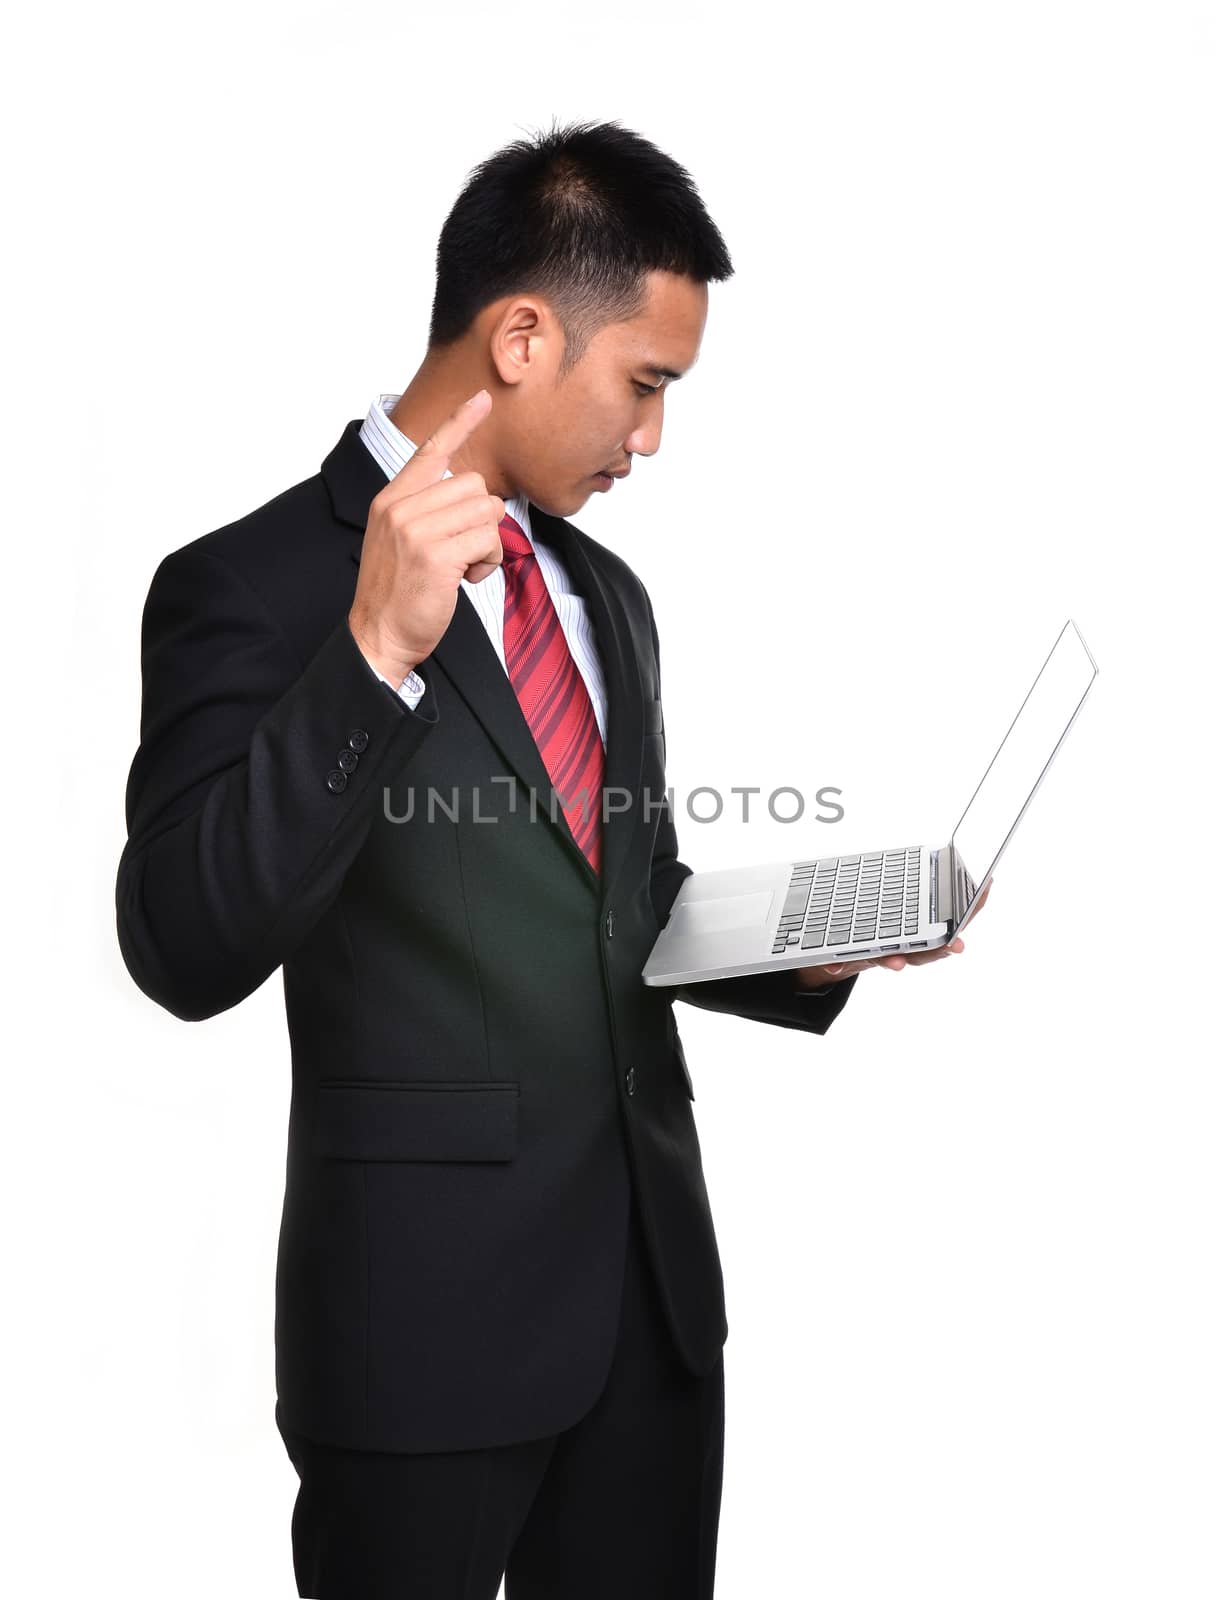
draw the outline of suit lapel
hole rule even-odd
[[[608,701],[602,868],[600,881],[574,839],[559,805],[551,805],[552,785],[512,685],[465,590],[460,588],[451,625],[419,668],[423,675],[436,662],[477,719],[527,792],[516,804],[528,804],[528,791],[536,793],[537,814],[543,825],[555,827],[592,890],[609,894],[624,859],[637,817],[643,729],[642,685],[623,601],[595,545],[563,519],[551,516],[529,502],[532,537],[554,548],[589,610],[604,671]],[[354,419],[321,466],[336,517],[346,526],[351,560],[358,567],[370,502],[387,481],[383,470],[358,438],[363,419]]]

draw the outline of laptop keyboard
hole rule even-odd
[[[772,951],[776,955],[789,948],[810,949],[910,936],[918,930],[920,849],[916,848],[823,858],[794,864]]]

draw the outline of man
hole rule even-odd
[[[671,990],[644,987],[639,973],[685,875],[664,793],[664,735],[656,623],[644,585],[620,558],[565,520],[660,443],[665,391],[696,363],[711,283],[733,272],[726,249],[685,170],[637,135],[611,123],[578,125],[510,145],[477,168],[443,226],[427,355],[405,391],[350,422],[317,474],[236,522],[178,548],[156,568],[143,616],[141,741],[131,769],[116,902],[123,959],[142,990],[180,1018],[202,1020],[236,1004],[282,966],[294,1074],[276,1302],[277,1420],[301,1482],[291,1531],[300,1594],[493,1597],[505,1573],[508,1599],[711,1596],[721,1487],[725,1318],[722,1280]],[[680,999],[779,1026],[824,1034],[866,963],[691,984]]]

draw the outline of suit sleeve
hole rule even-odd
[[[183,1020],[202,1020],[232,1007],[260,986],[306,936],[339,892],[345,874],[364,842],[381,796],[383,775],[399,772],[438,721],[433,690],[412,710],[376,674],[355,643],[345,615],[304,668],[258,595],[234,569],[195,542],[165,557],[154,574],[143,610],[141,640],[142,695],[139,746],[129,770],[125,805],[128,838],[116,874],[116,916],[119,947],[131,977],[146,995]]]
[[[824,1035],[845,1005],[858,979],[858,974],[831,985],[824,994],[801,991],[796,987],[794,972],[787,968],[772,971],[679,985],[672,988],[673,997],[706,1010],[733,1014],[755,1021]],[[679,859],[676,832],[667,795],[659,819],[650,880],[651,899],[659,926],[664,927],[681,884],[693,870]],[[659,682],[659,640],[654,616],[649,599],[648,607]]]

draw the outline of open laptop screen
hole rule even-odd
[[[953,915],[958,928],[965,921],[1061,745],[1099,669],[1073,620],[1068,619],[952,834],[950,844],[953,867]]]

